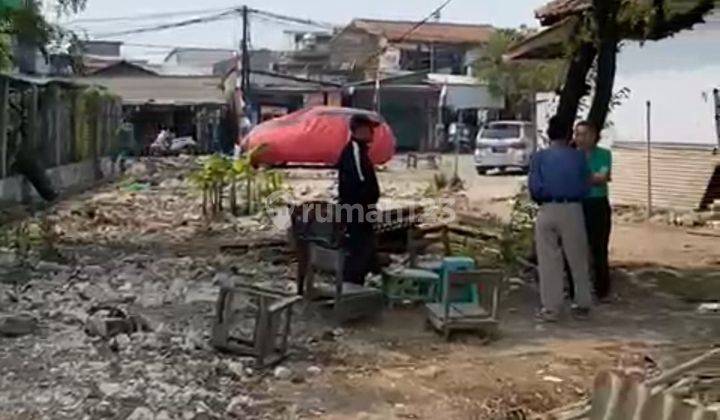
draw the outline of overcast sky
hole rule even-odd
[[[247,6],[284,15],[305,18],[342,25],[357,17],[388,19],[421,20],[441,4],[441,0],[366,0],[357,2],[344,0],[247,0]],[[548,0],[454,0],[442,13],[442,21],[473,23],[485,23],[500,27],[516,27],[524,24],[534,26],[538,25],[533,17],[533,10]],[[239,17],[208,24],[150,33],[116,37],[102,37],[122,40],[129,43],[232,48],[237,46],[241,34]],[[89,0],[85,11],[74,19],[92,19],[162,13],[173,13],[206,9],[210,12],[197,13],[196,17],[206,15],[226,7],[232,7],[240,4],[231,0]],[[88,30],[91,36],[192,18],[193,14],[141,20],[137,19],[109,23],[87,22],[76,22],[74,28],[82,27]],[[307,29],[300,26],[292,26],[255,20],[252,24],[253,48],[266,47],[278,49],[289,47],[282,33],[286,29]],[[157,58],[166,53],[168,49],[126,48],[125,55],[153,55]]]

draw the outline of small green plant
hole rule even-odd
[[[450,184],[450,183],[447,177],[443,172],[438,172],[440,173],[435,174],[433,179],[434,183],[434,188],[438,191],[442,191],[446,189]]]
[[[229,159],[217,154],[206,159],[201,168],[191,174],[190,180],[202,193],[202,207],[203,215],[208,216],[216,216],[223,210],[222,199],[227,177],[232,165]]]
[[[281,173],[270,169],[257,168],[255,165],[256,159],[264,150],[263,146],[252,150],[242,158],[234,162],[233,167],[233,185],[231,193],[231,197],[238,197],[235,184],[239,182],[242,186],[245,205],[244,211],[246,215],[255,214],[260,210],[260,203],[267,197],[283,188],[284,180]]]
[[[12,247],[15,254],[16,259],[21,266],[27,266],[29,261],[32,248],[32,240],[30,230],[30,225],[26,220],[17,224],[15,228]]]
[[[64,262],[64,258],[57,246],[59,238],[56,228],[56,224],[54,220],[46,214],[43,214],[40,218],[38,224],[40,244],[40,254],[42,259],[45,260],[60,262]]]
[[[236,216],[256,214],[260,209],[259,203],[268,196],[283,188],[284,181],[282,175],[278,172],[255,167],[254,162],[257,155],[263,149],[256,149],[234,162],[229,158],[219,155],[215,155],[205,160],[201,168],[190,175],[191,182],[202,191],[203,197],[202,209],[204,215],[211,217],[221,214],[226,207],[224,205],[225,191],[229,190],[227,196],[231,213]],[[240,203],[241,199],[244,205],[241,210]]]
[[[424,194],[429,197],[434,197],[446,192],[458,192],[464,190],[465,186],[463,180],[458,177],[449,177],[444,172],[440,171],[434,174],[433,179]]]
[[[534,239],[534,227],[538,209],[537,205],[531,201],[528,192],[527,187],[523,187],[521,191],[514,197],[514,202],[511,214],[510,222],[504,226],[500,241],[500,251],[498,257],[499,263],[505,267],[507,272],[516,272],[520,267],[519,257],[523,257],[527,255],[532,248]]]

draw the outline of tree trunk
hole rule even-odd
[[[617,66],[617,58],[618,42],[617,37],[601,41],[600,51],[598,55],[598,63],[595,87],[595,92],[590,112],[588,118],[601,132],[605,125],[610,108],[610,104],[612,99]]]
[[[571,134],[578,110],[581,99],[588,93],[587,76],[593,64],[598,51],[593,44],[588,42],[581,45],[575,53],[569,68],[560,98],[560,102],[555,116],[563,129],[564,137],[569,138]]]
[[[618,16],[620,8],[620,0],[593,0],[596,24],[598,28],[599,46],[598,61],[594,97],[588,119],[600,130],[604,129],[612,98],[616,72],[617,55],[619,40]]]

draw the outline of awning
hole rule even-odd
[[[454,109],[498,109],[500,110],[505,108],[505,101],[503,96],[495,96],[491,94],[487,86],[447,85],[445,101],[445,106]]]
[[[479,81],[475,77],[467,76],[436,74],[428,75],[427,82],[433,85],[442,87],[441,102],[441,106],[445,106],[454,109],[505,109],[505,100],[503,96],[496,96],[491,93],[487,85]]]
[[[527,38],[513,46],[508,53],[503,56],[504,60],[508,61],[526,59],[556,59],[564,57],[567,41],[573,37],[577,31],[580,20],[578,16],[571,16],[540,32]]]

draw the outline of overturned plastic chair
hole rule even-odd
[[[222,287],[217,303],[216,314],[212,334],[212,346],[221,351],[246,356],[254,357],[259,368],[277,364],[287,357],[288,353],[294,305],[303,299],[299,296],[289,296],[251,286]],[[239,331],[242,322],[251,319],[251,330]],[[253,310],[253,301],[256,305],[256,310]]]

